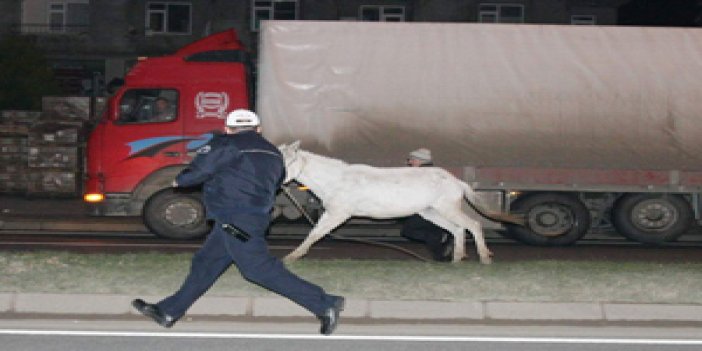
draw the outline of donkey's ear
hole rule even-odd
[[[295,141],[289,145],[289,148],[293,151],[297,151],[299,148],[300,144],[300,140],[297,140]]]

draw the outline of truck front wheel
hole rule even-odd
[[[613,211],[613,223],[620,234],[633,241],[650,244],[659,244],[676,240],[692,226],[694,214],[689,202],[679,195],[639,194],[626,194],[615,203]]]
[[[563,246],[573,244],[588,232],[590,225],[590,214],[584,204],[575,197],[567,194],[551,193],[533,193],[520,198],[514,201],[511,206],[511,213],[524,214],[526,221],[525,226],[507,224],[508,236],[530,245],[549,246]]]
[[[190,193],[178,191],[171,189],[167,189],[153,195],[146,203],[144,207],[144,220],[147,227],[157,236],[169,239],[194,239],[199,238],[208,233],[209,227],[206,220],[204,207],[197,193]]]

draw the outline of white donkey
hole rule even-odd
[[[299,140],[291,144],[278,146],[284,157],[287,174],[285,184],[294,179],[308,187],[321,201],[325,210],[317,223],[302,244],[287,256],[285,260],[293,260],[304,256],[315,242],[352,217],[367,217],[379,219],[403,217],[417,213],[424,218],[447,230],[455,236],[453,262],[457,262],[465,257],[465,229],[469,230],[474,237],[480,260],[483,264],[490,264],[492,254],[485,243],[482,227],[478,221],[466,215],[461,209],[464,196],[475,208],[476,202],[476,194],[470,186],[455,177],[444,169],[432,167],[419,168],[415,167],[379,168],[357,164],[351,165],[339,160],[322,156],[299,149]]]

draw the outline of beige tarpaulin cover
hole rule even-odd
[[[257,108],[263,119],[264,134],[278,145],[300,139],[304,149],[352,162],[386,166],[402,166],[409,151],[423,146],[431,149],[437,164],[445,167],[486,166],[654,169],[702,170],[702,29],[534,25],[272,21],[262,24]]]

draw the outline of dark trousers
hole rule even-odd
[[[244,278],[263,287],[288,298],[316,315],[322,315],[325,309],[333,305],[334,298],[324,292],[322,288],[306,281],[293,274],[283,265],[281,261],[270,254],[263,232],[259,233],[247,233],[252,236],[248,241],[243,242],[223,230],[221,223],[215,223],[214,228],[201,248],[193,257],[190,272],[183,284],[177,292],[161,301],[157,304],[161,311],[177,319],[184,315],[189,307],[214,284],[221,274],[233,263],[237,266]]]
[[[405,219],[401,231],[401,236],[416,241],[424,242],[429,250],[432,254],[434,260],[439,261],[447,261],[451,259],[452,255],[453,237],[449,232],[429,221],[416,214]]]

